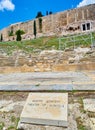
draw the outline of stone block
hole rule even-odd
[[[84,106],[84,110],[88,111],[95,112],[95,99],[85,99],[83,100]]]
[[[20,123],[38,124],[45,125],[60,126],[67,127],[68,125],[67,117],[68,115],[68,93],[30,93],[28,97],[25,105],[21,114]]]

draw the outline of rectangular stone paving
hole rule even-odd
[[[63,84],[65,85],[60,84],[58,85],[40,85],[42,86],[36,85],[37,86],[33,85],[0,85],[0,90],[5,91],[48,91],[51,90],[49,91],[54,90],[65,90],[69,91],[73,90],[73,88],[72,84]]]
[[[23,73],[18,73],[4,74],[0,74],[0,91],[32,91],[37,91],[42,90],[40,91],[49,90],[65,90],[69,91],[74,90],[95,90],[95,79],[94,81],[93,77],[89,76],[89,73],[93,73],[93,76],[95,71],[87,72],[74,72],[68,71],[70,72],[65,71],[67,72],[43,72]]]
[[[85,84],[81,83],[83,84],[73,84],[73,90],[88,90],[86,91],[91,90],[95,90],[95,83],[87,84],[83,83]]]

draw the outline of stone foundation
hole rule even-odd
[[[59,72],[64,71],[76,71],[89,70],[87,71],[91,70],[95,70],[95,63],[86,63],[88,64],[85,63],[83,64],[75,64],[71,65],[61,64],[54,65],[50,67],[46,66],[48,67],[40,66],[35,68],[35,66],[31,67],[30,67],[26,65],[19,67],[6,67],[8,66],[4,67],[0,67],[0,73],[7,73],[22,72],[49,72],[50,71],[57,72],[61,71]]]

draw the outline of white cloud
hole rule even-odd
[[[86,6],[84,5],[94,4],[95,2],[95,0],[82,0],[82,2],[80,2],[77,6],[77,7]]]
[[[12,12],[15,8],[15,6],[12,2],[12,0],[1,0],[0,3],[0,10],[2,11],[6,9],[7,10],[11,10]]]

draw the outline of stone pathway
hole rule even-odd
[[[83,72],[74,72],[68,71],[70,72],[65,71],[67,72],[42,72],[24,73],[16,73],[4,74],[0,74],[0,91],[39,91],[62,90],[70,91],[75,90],[95,90],[95,71]]]

